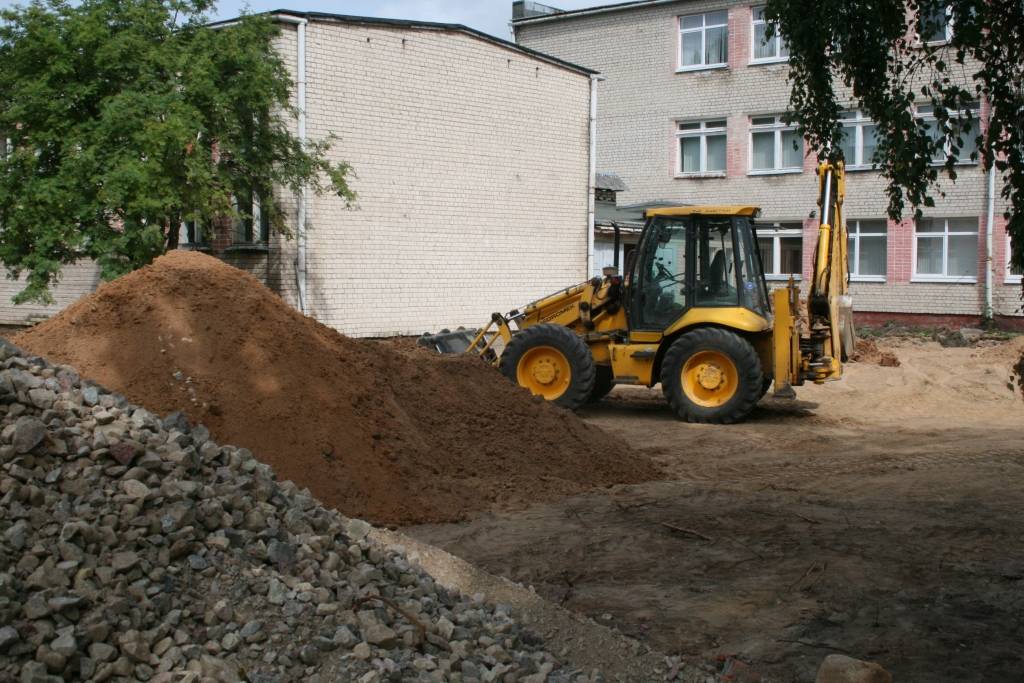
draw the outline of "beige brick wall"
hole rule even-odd
[[[359,200],[350,210],[334,196],[313,197],[309,234],[309,311],[324,323],[356,336],[407,334],[486,322],[493,311],[505,311],[586,277],[587,199],[589,173],[589,77],[461,33],[316,22],[308,26],[308,127],[311,138],[338,137],[331,156],[352,163]]]
[[[718,0],[683,0],[638,8],[516,26],[518,43],[599,71],[608,79],[602,83],[598,119],[598,169],[619,174],[630,190],[619,194],[621,204],[662,200],[685,203],[751,203],[761,206],[767,221],[805,220],[816,205],[817,187],[813,160],[806,159],[802,173],[765,176],[749,175],[749,117],[783,112],[788,108],[787,64],[748,64],[751,51],[750,7],[759,3]],[[979,219],[979,275],[977,285],[911,282],[913,226],[908,222],[890,228],[888,283],[855,283],[856,308],[863,310],[979,315],[983,311],[984,223],[987,193],[986,177],[979,165],[961,166],[957,183],[944,182],[945,197],[936,196],[936,205],[925,214],[934,217],[971,217]],[[728,123],[728,178],[676,178],[675,121],[725,118]],[[678,16],[723,9],[730,13],[729,68],[677,73]],[[852,171],[848,174],[847,215],[853,219],[885,219],[888,202],[883,179],[873,171]],[[1005,286],[996,289],[997,312],[1011,313]],[[996,258],[993,266],[997,285],[1003,281],[1003,262]],[[805,241],[805,267],[809,267],[810,244]]]
[[[84,294],[93,291],[100,281],[98,265],[90,261],[84,261],[63,268],[59,283],[50,289],[55,303],[48,305],[31,303],[14,306],[12,298],[24,289],[24,278],[17,280],[6,278],[0,280],[0,325],[23,325],[38,322],[55,314]]]

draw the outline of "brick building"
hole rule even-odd
[[[508,310],[587,277],[592,230],[593,191],[591,106],[597,77],[592,71],[462,26],[308,13],[277,12],[282,31],[276,44],[296,83],[292,103],[306,114],[293,130],[318,140],[338,136],[330,155],[353,165],[358,202],[350,209],[336,196],[283,196],[297,240],[273,237],[258,220],[204,237],[190,225],[182,229],[184,246],[206,250],[254,274],[290,302],[327,324],[354,336],[416,334],[445,327],[481,324],[494,310]],[[14,307],[10,302],[20,283],[7,281],[0,288],[0,323],[17,324],[48,315],[95,286],[99,279],[91,264],[70,267],[55,292],[57,307]]]
[[[517,43],[600,71],[603,77],[598,124],[598,170],[618,174],[628,189],[619,193],[618,202],[633,205],[668,200],[680,203],[754,203],[764,208],[759,232],[762,256],[769,279],[809,278],[816,225],[812,213],[816,203],[815,159],[806,155],[802,139],[782,120],[789,100],[786,46],[777,39],[765,42],[762,8],[748,0],[640,0],[565,12],[533,2],[513,4],[513,27]],[[956,183],[944,182],[945,197],[938,197],[921,222],[887,220],[883,178],[869,164],[875,143],[873,123],[852,109],[846,115],[848,174],[847,208],[854,301],[862,322],[896,319],[925,323],[976,324],[987,309],[986,270],[991,271],[992,314],[1004,325],[1022,326],[1020,274],[1009,271],[1003,202],[995,191],[993,225],[988,226],[989,178],[978,163],[964,160]],[[986,236],[991,227],[993,247],[991,264],[987,258]],[[986,102],[978,102],[977,112],[985,126]],[[930,112],[922,106],[917,113],[926,120]],[[924,39],[946,40],[945,33]]]

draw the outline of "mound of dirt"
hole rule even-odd
[[[854,352],[850,356],[850,361],[875,364],[884,367],[900,367],[900,362],[894,352],[881,350],[875,341],[868,339],[857,339]]]
[[[534,398],[476,359],[440,356],[402,345],[353,340],[297,312],[248,274],[200,253],[177,251],[159,258],[151,265],[105,285],[50,320],[14,337],[15,344],[58,363],[65,363],[135,403],[161,413],[182,410],[193,423],[204,423],[218,440],[248,448],[282,477],[309,488],[320,500],[346,514],[384,524],[454,521],[484,510],[548,500],[594,488],[659,478],[658,468],[619,439],[581,421],[574,414]]]

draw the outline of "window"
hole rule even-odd
[[[917,24],[918,38],[922,43],[941,43],[951,41],[953,34],[953,25],[951,8],[943,2],[921,2]]]
[[[1024,269],[1019,266],[1013,266],[1011,262],[1012,256],[1012,248],[1010,236],[1007,234],[1006,241],[1006,250],[1007,266],[1005,282],[1008,283],[1021,283],[1024,275]]]
[[[679,70],[691,70],[727,66],[728,58],[728,42],[727,11],[722,11],[679,17],[680,37],[680,47]]]
[[[917,106],[916,115],[937,147],[933,151],[932,164],[943,165],[949,156],[957,156],[956,164],[976,164],[978,149],[977,144],[980,128],[980,105],[974,104],[970,108],[956,111],[948,111],[948,120],[940,121],[935,114],[935,108],[930,105]],[[947,141],[946,131],[955,139],[959,139],[962,143],[959,150],[954,152],[953,146]]]
[[[872,161],[878,145],[877,126],[860,111],[851,111],[840,114],[843,127],[843,134],[841,145],[847,169],[867,169],[875,167]]]
[[[766,279],[788,279],[792,274],[798,281],[802,275],[802,257],[803,227],[801,223],[777,223],[757,226],[757,240]]]
[[[751,118],[750,149],[750,168],[753,173],[802,172],[803,152],[803,141],[795,127],[785,123],[782,116],[768,116]]]
[[[978,222],[976,218],[920,219],[916,224],[915,238],[914,279],[924,280],[976,282],[979,258],[978,251]]]
[[[208,247],[208,230],[206,225],[202,221],[190,220],[182,222],[179,234],[179,246],[182,248],[203,249]]]
[[[259,197],[254,193],[236,197],[236,209],[239,214],[234,223],[234,242],[243,244],[266,243],[269,238],[269,212],[262,212]]]
[[[679,156],[678,173],[682,175],[711,174],[724,175],[726,171],[726,120],[714,120],[701,122],[686,122],[678,124],[677,135],[679,147]]]
[[[887,258],[887,222],[883,220],[853,220],[847,222],[848,235],[849,241],[848,246],[849,268],[851,279],[865,281],[885,281]]]
[[[787,60],[789,56],[789,50],[788,46],[779,34],[776,25],[776,31],[770,39],[765,37],[771,22],[765,21],[765,7],[754,7],[752,15],[752,36],[753,42],[751,55],[753,55],[752,63],[763,63],[783,61]]]

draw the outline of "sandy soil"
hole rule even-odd
[[[879,346],[898,355],[900,368],[852,363],[843,382],[800,388],[797,402],[766,398],[746,423],[729,427],[681,424],[670,417],[657,390],[618,387],[606,401],[585,413],[585,418],[642,448],[669,471],[670,481],[616,487],[517,512],[485,515],[470,523],[409,527],[405,532],[513,580],[533,586],[543,596],[642,640],[655,649],[699,663],[734,654],[774,681],[811,681],[822,658],[833,651],[880,662],[901,681],[1017,681],[1024,666],[1024,433],[1024,401],[1007,387],[1011,367],[1024,349],[1024,339],[986,347],[944,349],[936,344],[884,339]]]

